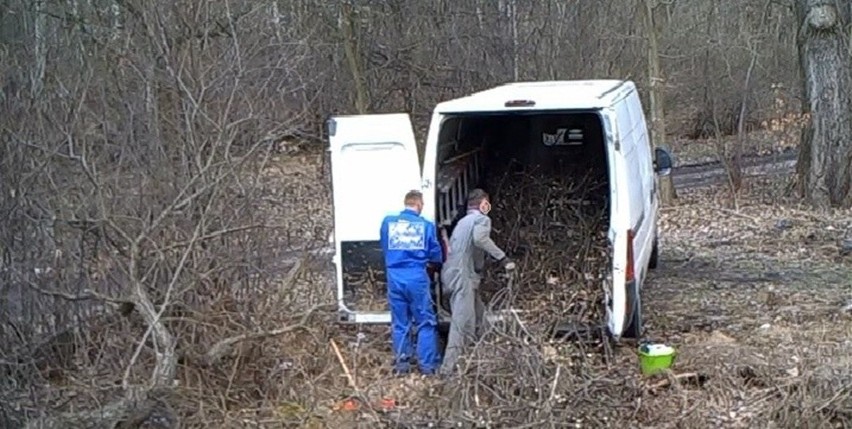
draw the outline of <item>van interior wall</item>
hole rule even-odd
[[[516,287],[523,291],[516,298],[535,308],[552,303],[534,301],[542,299],[542,292],[589,290],[587,298],[560,303],[561,316],[578,317],[582,306],[586,318],[603,317],[597,310],[600,302],[601,278],[609,269],[606,234],[608,228],[609,204],[608,164],[602,122],[596,112],[566,113],[496,114],[456,117],[446,121],[440,137],[444,143],[439,149],[439,159],[451,159],[478,149],[479,163],[479,176],[470,182],[466,191],[478,186],[490,194],[492,203],[492,237],[519,266]],[[492,269],[487,272],[481,287],[486,302],[505,287],[506,279],[493,274],[500,271]],[[573,288],[579,282],[588,282],[588,288]]]

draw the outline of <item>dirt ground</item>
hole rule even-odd
[[[749,190],[739,197],[739,209],[726,208],[727,192],[716,187],[681,190],[677,205],[663,209],[661,224],[662,263],[660,269],[653,274],[644,294],[648,335],[676,346],[680,353],[675,372],[695,372],[709,376],[702,388],[687,388],[677,394],[683,401],[680,418],[686,421],[701,415],[693,424],[708,427],[847,427],[852,426],[852,307],[852,271],[849,257],[842,255],[841,244],[851,226],[848,210],[817,214],[784,200],[779,191],[784,183],[752,177]]]
[[[521,341],[487,339],[476,354],[476,368],[463,380],[392,379],[388,376],[390,355],[386,328],[361,328],[359,340],[353,330],[343,329],[337,335],[350,366],[363,397],[373,404],[391,397],[397,404],[388,414],[362,406],[359,411],[333,410],[339,403],[315,422],[343,427],[489,427],[526,427],[713,428],[815,428],[852,427],[852,256],[846,256],[841,244],[852,225],[849,211],[816,213],[785,198],[785,176],[749,177],[747,188],[733,199],[722,183],[679,189],[679,201],[661,211],[661,266],[651,274],[643,293],[646,339],[668,343],[679,351],[671,375],[648,378],[639,375],[635,344],[626,341],[614,347],[602,362],[591,352],[578,361],[576,346],[537,339]],[[522,398],[524,389],[550,391]]]

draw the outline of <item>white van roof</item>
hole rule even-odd
[[[440,113],[483,112],[528,110],[550,110],[595,109],[602,108],[612,105],[614,101],[624,94],[635,90],[633,81],[612,80],[586,80],[519,82],[506,84],[438,104],[435,110]],[[513,106],[505,105],[511,101],[530,101],[535,104],[523,103]]]

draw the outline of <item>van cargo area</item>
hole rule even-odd
[[[598,323],[603,319],[602,277],[611,270],[607,237],[610,203],[609,172],[602,117],[596,110],[577,111],[535,111],[446,114],[439,131],[435,171],[435,222],[451,234],[454,220],[466,211],[466,196],[470,190],[479,187],[489,192],[492,201],[493,239],[518,263],[517,302],[523,309],[530,310],[546,305],[549,314]],[[350,309],[361,312],[387,312],[386,287],[381,250],[377,241],[341,240],[340,257],[344,304]],[[496,270],[490,270],[483,283],[483,297],[487,300],[504,285],[506,281],[492,276]],[[435,297],[442,304],[438,314],[445,320],[449,316],[446,300]],[[393,151],[393,145],[383,150]]]
[[[492,203],[492,238],[518,265],[514,307],[531,312],[523,318],[546,314],[549,319],[567,319],[599,324],[604,318],[602,280],[611,268],[609,256],[607,234],[609,226],[609,173],[602,118],[596,111],[525,111],[513,112],[448,114],[440,129],[436,171],[436,220],[451,233],[454,219],[465,212],[465,197],[469,190],[480,187],[490,194]],[[499,269],[487,270],[481,287],[486,304],[507,284]]]

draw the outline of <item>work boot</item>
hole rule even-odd
[[[393,364],[392,374],[397,377],[403,377],[411,374],[412,362],[414,362],[414,358],[407,358]]]

